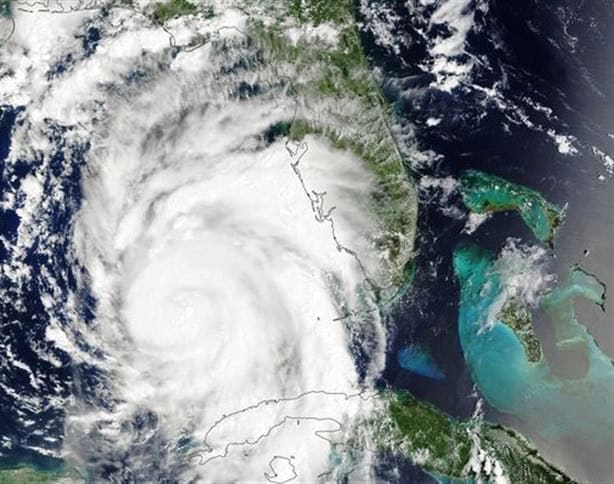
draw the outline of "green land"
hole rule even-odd
[[[424,470],[440,477],[468,482],[489,482],[494,477],[492,473],[493,462],[498,462],[503,472],[512,483],[568,483],[573,482],[559,470],[542,459],[533,445],[518,433],[510,429],[478,420],[461,421],[450,418],[429,404],[420,401],[408,393],[395,393],[390,392],[383,395],[388,401],[387,411],[379,419],[374,421],[374,431],[379,448],[383,452],[400,454],[419,465]],[[488,465],[475,465],[475,456],[481,454],[489,457],[491,463],[489,471]]]
[[[295,0],[287,3],[280,2],[273,14],[277,21],[271,25],[257,21],[251,22],[248,34],[272,65],[282,70],[298,73],[290,80],[298,105],[297,116],[289,123],[288,135],[290,139],[299,141],[308,135],[324,136],[338,149],[351,151],[363,160],[370,171],[375,175],[376,188],[366,195],[369,208],[375,215],[380,225],[380,232],[375,241],[375,248],[382,253],[390,276],[383,286],[398,288],[403,285],[412,259],[416,214],[417,210],[415,190],[407,175],[407,171],[388,124],[392,113],[389,105],[382,95],[369,67],[354,20],[352,1],[327,2],[322,0],[301,1]],[[295,43],[288,42],[285,32],[289,25],[316,26],[325,23],[338,31],[336,43],[316,42],[306,36]]]
[[[197,6],[186,0],[168,0],[170,1],[157,3],[154,6],[152,13],[152,17],[159,23],[163,23],[173,18],[185,15],[194,14],[197,10]]]
[[[562,223],[564,215],[563,210],[547,201],[539,192],[497,176],[474,170],[467,170],[460,177],[461,194],[465,205],[472,211],[480,214],[507,211],[516,211],[531,230],[537,239],[552,245],[557,227]]]
[[[48,470],[39,470],[25,465],[21,465],[13,468],[0,469],[0,484],[39,484],[52,483],[73,484],[85,482],[85,479],[75,470]]]
[[[498,319],[512,329],[519,339],[525,350],[528,360],[532,363],[537,363],[542,359],[543,353],[541,344],[534,331],[531,312],[523,302],[516,299],[509,299],[504,304],[497,316]]]

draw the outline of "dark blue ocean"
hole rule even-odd
[[[614,284],[614,180],[602,155],[614,156],[614,4],[606,0],[580,1],[493,1],[468,3],[463,12],[473,14],[473,24],[461,54],[448,59],[462,65],[473,62],[473,69],[451,92],[434,85],[431,39],[454,35],[454,26],[431,22],[438,2],[393,2],[393,12],[400,19],[393,34],[405,40],[397,51],[378,45],[376,37],[368,31],[363,35],[372,64],[381,70],[382,91],[393,104],[400,127],[410,129],[407,168],[418,183],[426,177],[453,178],[468,168],[481,170],[537,190],[550,201],[566,208],[566,221],[557,234],[550,268],[563,280],[572,264],[579,264],[611,288]],[[466,238],[496,253],[511,236],[531,245],[536,241],[516,213],[498,213],[470,235],[463,233],[465,211],[457,193],[444,200],[422,190],[419,207],[418,268],[413,291],[402,305],[394,322],[395,338],[389,352],[385,384],[408,390],[458,418],[470,418],[478,397],[461,352],[457,332],[459,288],[452,271],[451,255],[457,244]],[[604,311],[589,304],[578,307],[578,316],[610,358],[614,353],[613,302],[609,298]],[[571,466],[586,478],[599,480],[613,472],[608,449],[600,456],[583,455],[573,441],[564,452],[539,441],[540,449],[555,457],[577,453],[578,461]],[[423,377],[399,368],[397,352],[411,343],[428,347],[436,363],[447,377],[441,380]],[[520,423],[487,407],[486,418],[511,425],[535,437]],[[566,154],[552,134],[570,135],[575,154]],[[535,328],[546,350],[551,328]],[[424,163],[424,153],[429,153],[432,162]],[[574,361],[560,363],[573,368]]]

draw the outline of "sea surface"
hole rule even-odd
[[[607,1],[462,1],[412,2],[381,5],[390,20],[386,25],[396,42],[386,43],[375,30],[364,34],[371,61],[379,70],[384,93],[393,102],[398,121],[397,132],[406,154],[409,170],[421,186],[417,270],[414,288],[393,324],[396,336],[389,352],[385,381],[392,386],[406,388],[460,419],[472,416],[479,396],[464,361],[457,334],[459,288],[452,269],[452,254],[460,242],[470,241],[497,254],[513,238],[517,246],[537,247],[536,240],[515,212],[495,214],[476,228],[470,226],[455,183],[460,172],[470,168],[497,175],[539,191],[546,199],[565,209],[565,221],[556,234],[553,250],[548,249],[548,270],[563,282],[574,263],[597,277],[609,288],[614,287],[614,175],[612,161],[614,149],[614,4]],[[582,455],[583,443],[571,441],[562,448],[545,443],[520,421],[487,406],[486,418],[514,426],[536,440],[544,453],[579,477],[595,481],[612,474],[611,447],[598,454]],[[603,309],[581,301],[577,306],[577,318],[593,334],[600,348],[611,358],[614,353],[613,301],[609,297]],[[418,343],[429,348],[433,359],[446,378],[439,380],[401,369],[397,355],[409,345]],[[536,329],[546,352],[552,344],[552,329],[537,318]],[[579,363],[572,358],[556,363],[560,374],[572,372]]]

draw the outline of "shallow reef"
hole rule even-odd
[[[514,415],[529,425],[545,440],[554,441],[571,436],[582,439],[590,446],[599,446],[614,436],[614,423],[611,417],[611,410],[614,405],[614,368],[611,361],[598,347],[592,337],[575,316],[574,301],[580,297],[602,306],[605,296],[605,288],[598,279],[575,266],[571,270],[568,281],[554,288],[542,298],[541,306],[554,328],[556,352],[573,350],[583,352],[587,362],[585,374],[571,377],[559,375],[553,371],[547,357],[533,363],[518,337],[510,327],[494,317],[491,308],[502,292],[500,277],[495,268],[495,260],[490,253],[472,244],[465,244],[457,248],[454,257],[454,269],[461,286],[459,314],[459,334],[464,356],[481,393],[497,410]]]

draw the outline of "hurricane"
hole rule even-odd
[[[256,57],[240,13],[208,26],[215,41],[196,49],[169,49],[169,34],[145,24],[135,33],[124,26],[135,19],[119,9],[111,23],[118,29],[77,67],[48,81],[36,109],[53,109],[79,125],[72,135],[87,144],[80,179],[82,198],[72,224],[67,254],[78,273],[72,316],[47,328],[47,338],[76,357],[75,348],[87,346],[80,358],[101,378],[86,394],[68,399],[63,455],[89,468],[92,475],[170,476],[174,472],[221,483],[263,477],[275,456],[285,456],[300,475],[312,480],[329,469],[330,440],[342,442],[356,420],[367,415],[376,405],[366,394],[382,369],[386,334],[374,297],[379,260],[372,249],[378,226],[364,196],[376,182],[360,158],[315,135],[296,142],[274,131],[294,121],[299,107],[290,78]],[[240,419],[241,411],[258,405],[267,401],[267,415],[259,414],[259,433]],[[88,292],[93,317],[85,323],[78,309],[80,292]],[[123,36],[141,35],[144,48],[122,51]],[[357,341],[371,353],[359,372]],[[42,198],[39,181],[31,177],[31,190]],[[254,445],[262,440],[256,451],[246,451],[235,442]],[[161,455],[155,459],[142,459],[155,446]],[[236,413],[235,421],[219,422],[221,416]],[[93,71],[106,72],[104,81],[90,76]],[[354,310],[367,314],[359,321],[350,317]],[[272,428],[279,436],[266,440]]]
[[[611,274],[612,139],[610,66],[612,9],[608,2],[521,2],[427,0],[390,3],[377,0],[0,0],[0,482],[123,483],[252,483],[611,482],[612,437]]]
[[[312,390],[358,393],[359,381],[342,316],[355,302],[355,292],[366,277],[358,260],[340,247],[341,241],[358,245],[372,227],[367,211],[361,210],[361,195],[370,179],[357,160],[311,138],[296,146],[278,140],[266,145],[259,135],[291,113],[292,104],[279,106],[259,100],[219,100],[199,93],[200,75],[185,87],[172,75],[134,101],[119,100],[107,135],[92,147],[92,158],[85,184],[85,203],[78,216],[74,239],[80,261],[89,269],[98,305],[97,328],[110,334],[105,350],[114,361],[109,370],[120,372],[121,415],[128,417],[137,409],[151,407],[160,418],[159,426],[175,438],[189,430],[196,439],[221,415],[270,398],[293,397]],[[358,414],[362,405],[345,405],[333,399],[328,406],[305,398],[296,402],[290,414],[296,417],[335,416],[342,421]],[[305,463],[319,461],[326,467],[326,446],[307,443],[313,431],[305,423],[298,433],[302,442],[292,453]],[[312,210],[310,195],[322,193],[322,212],[341,206],[325,218]],[[288,446],[279,441],[259,458],[268,460]],[[167,82],[179,83],[169,99]],[[249,464],[239,473],[246,478],[253,472]],[[296,442],[298,432],[294,429],[288,438]],[[327,220],[335,221],[335,234]]]

